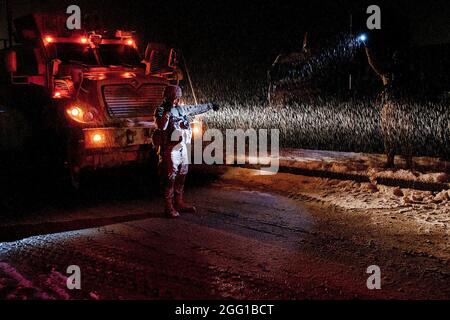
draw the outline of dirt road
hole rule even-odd
[[[162,217],[162,203],[153,186],[142,188],[126,178],[127,183],[113,177],[108,181],[92,183],[77,196],[67,195],[54,199],[44,189],[35,194],[32,204],[6,208],[0,230],[0,244],[0,299],[211,299],[222,298],[245,299],[313,299],[390,298],[411,299],[450,298],[450,266],[448,260],[423,249],[424,240],[404,231],[400,233],[372,223],[365,215],[354,210],[348,211],[305,199],[293,199],[282,194],[221,178],[218,174],[197,169],[197,174],[193,173],[188,189],[188,198],[197,204],[198,214],[186,214],[176,221]],[[81,290],[69,290],[66,285],[67,269],[71,265],[78,265],[81,271]],[[372,265],[380,266],[382,290],[368,290],[366,283],[368,277],[367,268]]]

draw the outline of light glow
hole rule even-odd
[[[203,135],[202,122],[197,120],[192,123],[192,131],[194,138],[197,138],[202,136]]]
[[[122,74],[122,78],[126,78],[127,79],[136,77],[136,75],[134,73],[130,72],[126,72]]]
[[[201,132],[201,128],[200,130],[199,126],[194,126],[193,132],[195,133],[193,134],[200,134]]]
[[[44,39],[44,40],[46,44],[50,44],[50,43],[54,42],[54,38],[50,36],[46,36]]]
[[[98,133],[95,133],[92,137],[92,141],[97,144],[103,142],[104,139],[102,134]]]
[[[361,34],[360,36],[359,34],[358,40],[364,42],[367,40],[367,35],[365,34]]]
[[[80,116],[82,112],[81,109],[77,108],[79,107],[75,107],[73,108],[69,111],[72,116],[74,117],[78,117]]]

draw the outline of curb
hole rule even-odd
[[[322,170],[311,170],[302,168],[286,166],[280,166],[278,172],[314,177],[327,178],[341,180],[351,180],[362,183],[363,182],[371,182],[375,180],[377,184],[395,187],[406,188],[426,191],[439,192],[443,190],[450,190],[450,185],[446,183],[438,183],[419,181],[415,181],[382,177],[377,177],[373,179],[364,174],[344,173]],[[231,165],[234,167],[238,167],[258,170],[262,168],[262,165],[245,164],[243,165]]]

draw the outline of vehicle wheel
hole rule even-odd
[[[150,152],[149,158],[147,163],[147,167],[150,169],[149,172],[154,175],[157,175],[158,173],[158,169],[159,159],[158,152],[157,148],[153,147]]]
[[[154,187],[157,190],[160,184],[159,179],[159,157],[156,148],[152,148],[150,151],[149,157],[143,169],[144,173],[143,177],[144,176],[148,183],[148,186],[153,189]]]
[[[70,165],[68,169],[68,182],[70,187],[74,190],[79,190],[81,186],[81,168],[77,166],[73,165]]]
[[[67,164],[63,169],[63,171],[58,180],[59,180],[62,188],[65,189],[70,192],[71,191],[79,191],[82,185],[82,174],[81,170],[78,166],[70,165],[72,164]]]
[[[69,191],[76,191],[80,189],[81,185],[81,174],[82,172],[81,167],[78,161],[78,157],[74,154],[72,149],[67,145],[66,150],[61,163],[63,165],[62,169],[63,169],[62,175],[64,187],[69,189]]]

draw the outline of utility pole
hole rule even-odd
[[[350,15],[350,24],[349,29],[350,37],[353,37],[353,16],[351,12]],[[352,75],[350,71],[349,76],[349,91],[352,91]]]

